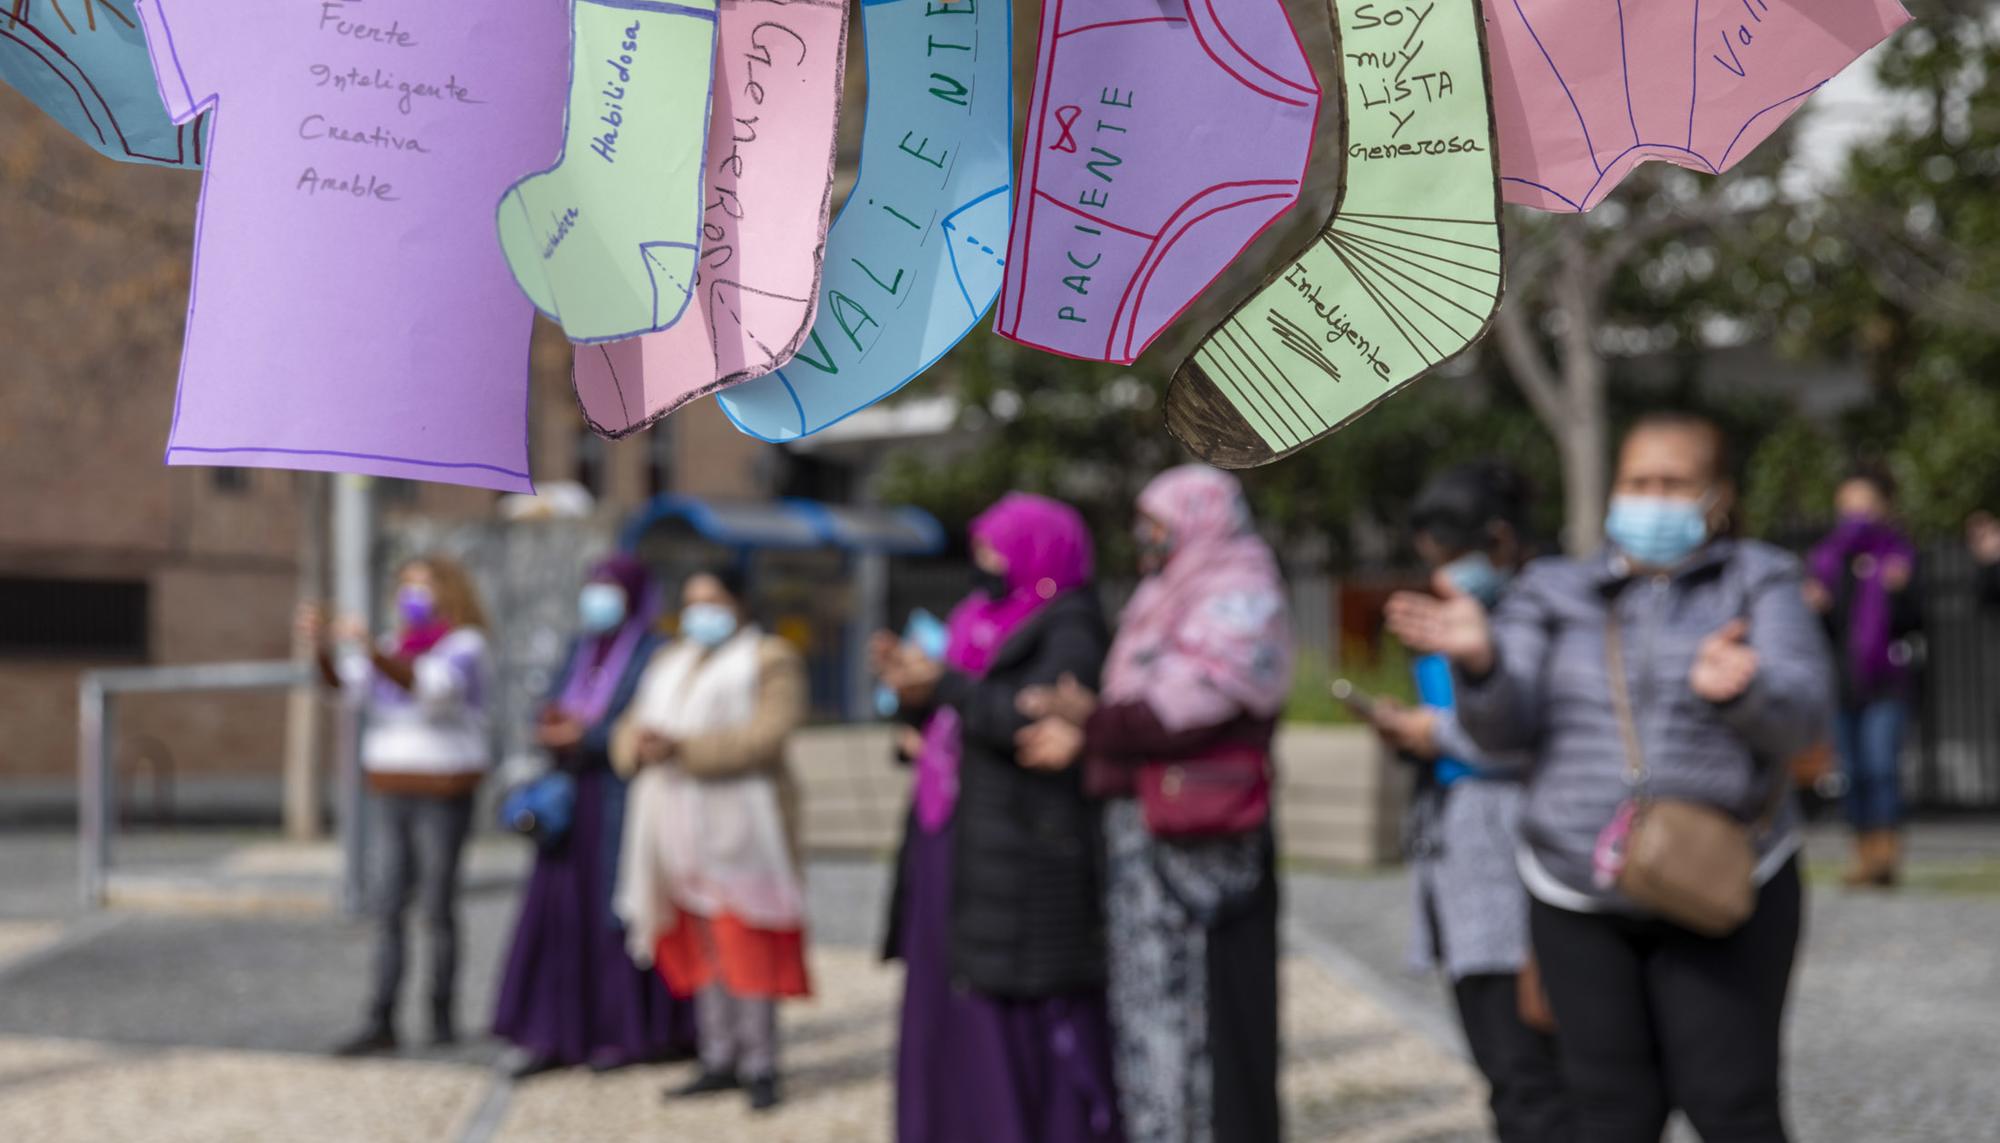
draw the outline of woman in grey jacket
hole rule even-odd
[[[1752,918],[1725,937],[1703,937],[1643,911],[1616,891],[1602,859],[1627,803],[1640,794],[1699,802],[1758,823],[1786,780],[1785,761],[1823,736],[1831,714],[1831,665],[1817,621],[1805,604],[1799,563],[1776,549],[1723,535],[1734,501],[1721,431],[1703,419],[1672,414],[1643,419],[1625,439],[1606,528],[1611,547],[1598,558],[1543,560],[1517,580],[1491,619],[1477,601],[1440,582],[1440,598],[1403,594],[1391,603],[1391,626],[1410,646],[1451,658],[1459,680],[1459,719],[1487,751],[1530,750],[1532,761],[1519,864],[1531,896],[1531,933],[1559,1029],[1559,1044],[1584,1143],[1657,1143],[1671,1110],[1680,1108],[1707,1143],[1784,1143],[1780,1074],[1782,1018],[1802,923],[1798,820],[1789,803],[1756,835],[1758,902]],[[1614,622],[1623,645],[1645,776],[1634,788],[1610,680],[1607,634]]]

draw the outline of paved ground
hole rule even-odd
[[[0,1137],[50,1143],[341,1141],[395,1143],[692,1138],[809,1143],[890,1139],[888,1074],[899,974],[873,956],[885,888],[882,868],[870,863],[822,864],[811,870],[818,1000],[786,1011],[788,1105],[779,1115],[753,1121],[735,1099],[669,1108],[657,1098],[661,1087],[685,1077],[685,1066],[636,1069],[610,1076],[555,1075],[513,1087],[494,1078],[498,1046],[484,1041],[393,1061],[335,1062],[318,1053],[352,1025],[368,958],[367,927],[329,917],[132,912],[82,916],[73,908],[74,846],[52,834],[0,838]],[[1472,1075],[1448,1048],[1408,1028],[1394,1012],[1302,952],[1286,965],[1288,1039],[1287,1097],[1294,1138],[1362,1143],[1442,1143],[1481,1138],[1482,1109]],[[254,835],[140,838],[122,846],[120,861],[170,883],[224,868],[265,885],[323,871],[322,855],[275,850]],[[464,1007],[474,1020],[487,1012],[523,852],[507,838],[480,845],[466,911]]]
[[[639,1069],[607,1077],[562,1074],[511,1087],[492,1078],[492,1043],[369,1063],[330,1062],[317,1052],[352,1025],[369,948],[366,927],[328,917],[76,912],[73,846],[58,834],[0,835],[0,1140],[120,1142],[538,1140],[697,1138],[760,1141],[886,1140],[887,1080],[897,974],[874,961],[884,877],[872,863],[819,864],[811,871],[820,1000],[787,1012],[789,1106],[777,1116],[752,1122],[733,1099],[693,1108],[663,1106],[656,1092],[685,1073],[675,1067]],[[1892,898],[1816,889],[1792,1035],[1794,1118],[1805,1143],[1991,1139],[2000,1116],[2000,1088],[1987,1077],[2000,1039],[2000,827],[1942,827],[1925,836],[1920,891]],[[1468,1143],[1483,1137],[1478,1090],[1462,1062],[1441,987],[1401,970],[1404,885],[1393,875],[1289,878],[1286,1092],[1293,1138],[1371,1143]],[[221,867],[270,879],[319,873],[321,858],[269,848],[258,835],[204,834],[130,839],[120,861],[186,877]],[[523,853],[505,838],[481,844],[467,914],[465,1010],[475,1020],[486,1013]],[[1833,843],[1815,843],[1816,867],[1831,859]]]

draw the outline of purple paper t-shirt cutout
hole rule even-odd
[[[137,0],[166,104],[177,122],[213,108],[182,369],[166,463],[312,469],[459,483],[510,491],[530,491],[527,442],[528,350],[534,311],[512,280],[493,233],[492,203],[525,172],[548,165],[560,150],[567,79],[568,6],[563,0],[510,0],[504,5],[468,6],[448,0],[277,2],[270,0]]]
[[[1008,260],[994,328],[1001,336],[1066,356],[1130,364],[1259,234],[1296,202],[1309,157],[1321,91],[1280,0],[1046,0],[1036,87],[1026,136]]]

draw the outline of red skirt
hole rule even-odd
[[[710,919],[681,911],[673,928],[658,939],[654,961],[669,990],[677,997],[690,997],[717,981],[731,995],[743,998],[772,999],[810,996],[811,988],[805,959],[803,930],[777,931],[753,928],[727,913]]]

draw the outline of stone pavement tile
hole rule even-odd
[[[1343,1143],[1435,1143],[1483,1140],[1486,1121],[1482,1089],[1470,1067],[1398,1022],[1385,1007],[1308,960],[1295,958],[1287,962],[1282,997],[1286,1019],[1286,1062],[1284,1074],[1288,1136],[1295,1140],[1337,1140]]]
[[[51,921],[0,921],[0,970],[4,970],[10,965],[56,943],[62,937],[63,929],[62,923]]]
[[[427,1143],[455,1138],[475,1109],[487,1080],[483,1069],[402,1061],[345,1062],[274,1054],[178,1049],[145,1053],[66,1042],[0,1039],[0,1139],[61,1143],[261,1143],[279,1140],[311,1140],[315,1143]]]
[[[785,1105],[769,1116],[751,1116],[741,1094],[731,1093],[690,1101],[663,1103],[661,1090],[691,1077],[694,1065],[630,1069],[604,1076],[568,1072],[532,1079],[515,1090],[496,1143],[566,1143],[586,1139],[694,1139],[776,1143],[878,1143],[891,1138],[889,1072],[902,973],[862,950],[820,948],[812,956],[816,997],[784,1007],[782,1034]]]
[[[636,1069],[602,1077],[570,1072],[536,1079],[516,1088],[496,1139],[500,1143],[565,1143],[575,1139],[697,1138],[766,1143],[875,1142],[891,1138],[889,1074],[900,973],[856,949],[823,949],[813,956],[820,996],[785,1013],[787,1105],[769,1118],[750,1116],[740,1096],[726,1095],[689,1103],[663,1103],[659,1091],[692,1075],[690,1067]],[[1287,1061],[1285,1083],[1290,1139],[1364,1143],[1439,1143],[1481,1140],[1485,1118],[1479,1089],[1467,1067],[1399,1025],[1387,1010],[1309,962],[1295,959],[1286,965]]]

